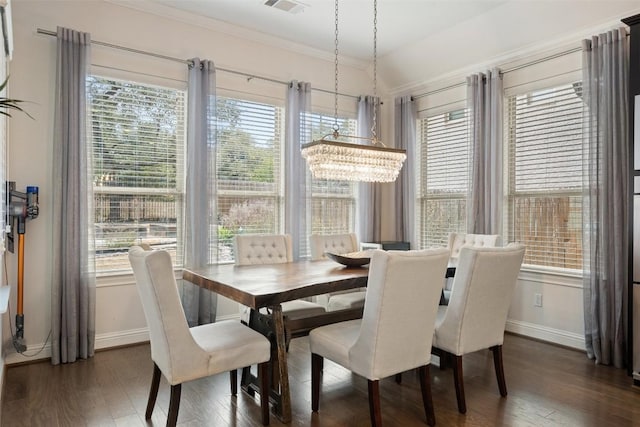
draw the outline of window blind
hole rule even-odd
[[[217,244],[213,256],[212,262],[227,262],[233,260],[233,236],[240,233],[248,234],[273,233],[281,233],[282,211],[282,187],[281,183],[282,171],[281,161],[284,131],[284,112],[282,107],[274,105],[218,96],[217,103],[218,126],[217,131],[217,193],[216,214],[218,222]]]
[[[509,97],[507,101],[509,158],[508,179],[509,184],[508,213],[509,240],[523,242],[527,247],[524,263],[541,266],[574,269],[580,269],[582,265],[582,116],[581,83],[574,83],[516,95]]]
[[[183,91],[99,77],[89,76],[87,82],[88,101],[90,113],[88,126],[93,146],[93,182],[94,196],[96,267],[98,274],[122,271],[131,269],[127,257],[128,248],[133,244],[144,243],[169,250],[175,263],[180,265],[182,257],[182,249],[177,241],[183,201],[183,155],[185,136],[184,124],[185,96]]]
[[[467,109],[459,109],[419,119],[419,156],[420,160],[419,175],[419,213],[420,247],[447,246],[449,232],[466,232],[466,201],[468,189],[469,161],[469,114]]]
[[[348,181],[343,181],[311,179],[311,234],[342,234],[354,231],[355,217],[355,184]],[[310,140],[317,140],[333,132],[335,117],[314,112],[310,116],[311,130],[312,134]],[[345,117],[338,117],[338,124],[341,135],[356,135],[357,120]],[[307,246],[306,241],[303,247]]]

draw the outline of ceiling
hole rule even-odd
[[[398,91],[452,74],[463,75],[489,64],[500,64],[507,58],[518,58],[529,52],[538,52],[579,45],[581,39],[621,24],[619,19],[640,13],[640,0],[377,0],[377,46],[379,79],[386,88]],[[311,55],[333,58],[335,43],[335,2],[330,0],[105,0],[113,3],[206,27],[238,37],[297,51],[303,49]],[[370,70],[373,57],[373,0],[339,0],[339,60]],[[279,9],[283,5],[295,7],[292,12]],[[271,8],[267,2],[277,2]]]
[[[331,0],[276,0],[273,7],[266,6],[269,0],[152,0],[153,3],[181,11],[211,18],[261,33],[333,53],[335,44],[335,2]],[[507,0],[377,0],[377,50],[379,55],[383,56],[398,49],[426,38],[446,28],[485,13],[507,2]],[[369,61],[373,54],[373,30],[374,8],[373,0],[339,0],[338,28],[339,54],[352,58]],[[290,11],[281,10],[290,6],[296,6]]]

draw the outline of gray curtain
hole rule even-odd
[[[628,216],[629,198],[628,179],[629,175],[628,110],[629,48],[625,30],[621,28],[583,41],[583,98],[585,107],[584,120],[584,166],[583,170],[585,194],[583,201],[584,210],[583,237],[585,342],[589,358],[595,359],[597,364],[612,364],[617,367],[625,366],[626,338],[627,287],[628,279]]]
[[[307,254],[307,244],[310,231],[310,223],[309,219],[310,211],[310,191],[308,187],[308,170],[301,154],[301,145],[311,141],[310,119],[311,105],[311,83],[292,81],[287,87],[286,106],[285,159],[285,232],[291,235],[292,239],[294,262]]]
[[[503,176],[503,136],[502,132],[503,112],[503,86],[502,75],[499,69],[494,69],[485,73],[479,73],[467,77],[467,100],[470,111],[471,167],[470,186],[467,207],[467,232],[481,234],[502,234]]]
[[[382,240],[382,223],[381,219],[382,201],[382,184],[377,183],[362,182],[358,184],[358,201],[356,211],[356,222],[355,227],[360,242],[373,242]],[[358,125],[357,136],[364,137],[372,137],[373,119],[374,109],[377,109],[376,118],[376,135],[380,136],[380,116],[379,111],[380,101],[378,97],[368,96],[360,96],[358,103]]]
[[[188,74],[187,138],[186,169],[186,178],[184,240],[184,267],[189,268],[197,268],[205,266],[210,262],[212,244],[217,240],[215,235],[216,231],[214,217],[216,210],[215,184],[216,174],[215,164],[216,156],[216,123],[215,68],[213,62],[194,58],[189,65]],[[185,281],[181,281],[181,298],[189,326],[215,322],[217,302],[217,294]]]
[[[411,96],[405,96],[395,98],[394,118],[396,148],[407,149],[407,158],[400,173],[395,185],[395,239],[401,241],[409,241],[413,249],[418,248],[415,233],[415,200],[416,196],[415,189],[415,172],[417,167],[416,146],[416,132],[417,110],[416,104]]]
[[[87,127],[86,79],[90,60],[90,34],[57,27],[57,67],[53,145],[52,215],[53,219],[53,269],[51,299],[52,331],[52,364],[67,363],[93,356],[95,340],[95,260],[94,256],[92,170],[90,161],[92,150]]]

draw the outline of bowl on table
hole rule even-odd
[[[360,252],[355,252],[339,254],[334,254],[329,252],[325,252],[325,254],[328,258],[345,266],[350,267],[358,267],[366,265],[370,263],[370,255],[369,251],[358,251]]]

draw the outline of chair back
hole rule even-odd
[[[347,233],[345,234],[323,235],[314,234],[310,236],[310,242],[311,260],[318,260],[326,258],[325,253],[342,254],[358,251],[358,240],[355,233]]]
[[[454,283],[449,304],[443,317],[436,326],[436,346],[458,355],[503,344],[504,331],[509,308],[526,248],[521,244],[511,244],[506,247],[486,248],[465,247],[461,249],[459,260],[454,279]]]
[[[464,247],[495,247],[498,241],[499,235],[474,234],[458,233],[453,232],[449,234],[448,245],[450,252],[450,257],[454,260],[459,259],[460,250]]]
[[[444,276],[450,252],[445,248],[424,250],[402,251],[388,251],[376,250],[372,251],[364,309],[359,336],[349,351],[350,367],[353,371],[370,379],[377,379],[429,364],[431,355],[432,335]]]
[[[132,267],[143,308],[149,331],[152,360],[156,363],[170,384],[182,382],[183,377],[190,375],[191,365],[198,363],[205,356],[202,350],[195,342],[190,332],[181,303],[174,274],[171,258],[168,252],[163,250],[146,250],[139,246],[134,246],[129,249],[129,260]]]
[[[235,265],[274,264],[293,262],[293,256],[291,236],[287,234],[242,234],[234,236],[234,243]]]

